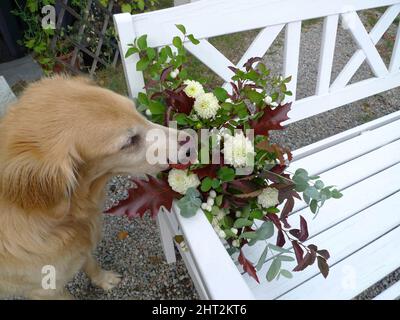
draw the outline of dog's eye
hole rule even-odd
[[[135,136],[131,136],[128,140],[126,144],[121,148],[123,150],[138,144],[138,143],[140,139],[139,135],[133,135]]]

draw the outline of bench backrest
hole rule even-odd
[[[184,46],[195,56],[223,79],[228,82],[233,74],[227,67],[234,64],[205,39],[211,37],[260,28],[262,29],[236,66],[241,67],[246,60],[251,57],[264,55],[281,30],[285,28],[284,57],[282,75],[293,77],[288,89],[294,93],[290,99],[293,105],[286,124],[300,120],[378,93],[400,86],[400,25],[398,30],[391,59],[390,65],[386,66],[375,46],[389,27],[400,13],[400,0],[262,0],[203,0],[176,7],[138,15],[120,14],[113,16],[119,37],[120,49],[125,73],[131,97],[136,97],[139,91],[143,91],[144,82],[142,73],[136,71],[137,54],[127,58],[123,57],[129,46],[139,35],[148,34],[148,44],[152,47],[161,47],[169,44],[173,37],[180,34],[174,24],[182,24],[202,42],[198,46],[188,42]],[[296,93],[302,21],[324,17],[324,23],[320,48],[319,68],[315,95],[300,100],[296,100]],[[342,19],[342,24],[350,33],[358,46],[357,50],[334,81],[331,81],[332,69],[339,19]],[[388,7],[369,34],[358,16],[357,11],[384,6]],[[353,84],[347,84],[365,60],[374,74],[372,78]]]

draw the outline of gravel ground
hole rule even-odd
[[[198,298],[182,261],[178,256],[178,263],[168,266],[164,261],[157,229],[155,222],[148,218],[131,220],[121,217],[105,216],[104,237],[98,248],[97,257],[103,267],[119,272],[124,276],[121,284],[111,292],[107,293],[90,285],[85,275],[79,273],[69,285],[69,289],[76,298],[83,299],[194,299]],[[286,131],[274,136],[276,140],[294,149],[306,145],[395,111],[400,110],[400,88],[390,91],[290,125]],[[302,43],[299,74],[298,97],[303,97],[312,95],[315,89],[322,26],[321,21],[315,21],[304,26],[305,31],[302,35]],[[356,49],[351,38],[346,31],[340,28],[338,33],[337,50],[333,71],[333,79],[337,75]],[[390,275],[361,294],[355,299],[370,299],[389,286],[400,279],[400,268]],[[271,49],[272,54],[267,55],[265,59],[269,66],[278,73],[281,68],[283,38],[281,34]],[[352,81],[358,81],[369,77],[371,73],[367,65],[363,65]],[[386,40],[378,44],[379,51],[386,57],[388,52]],[[386,39],[390,39],[395,34],[396,28],[393,24]],[[111,184],[118,184],[124,179],[116,179]],[[245,38],[243,43],[248,44],[252,39]],[[368,19],[363,17],[365,23]]]

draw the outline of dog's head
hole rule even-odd
[[[115,173],[152,174],[167,168],[167,159],[162,163],[149,163],[147,155],[150,146],[155,143],[148,139],[149,132],[154,131],[165,134],[170,139],[176,139],[176,131],[151,123],[137,112],[132,100],[96,86],[86,79],[57,77],[42,80],[28,87],[18,102],[12,106],[0,123],[0,192],[3,197],[26,208],[50,208],[72,194],[78,182],[82,177],[91,181],[103,176]],[[164,141],[161,145],[167,155],[168,144]]]

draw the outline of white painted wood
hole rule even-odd
[[[313,219],[314,216],[308,208],[303,209],[296,214],[290,216],[288,221],[295,226],[299,223],[299,215],[304,216],[309,222],[309,232],[310,236],[314,236],[330,228],[336,224],[340,223],[346,219],[396,192],[400,189],[399,185],[395,182],[396,176],[391,177],[390,174],[399,174],[400,164],[395,165],[375,174],[344,190],[345,197],[335,201],[327,202],[321,210],[317,219]],[[265,246],[260,243],[254,246],[245,248],[246,257],[252,261],[257,260],[261,255],[261,253]],[[260,278],[264,279],[268,266],[266,265],[260,272]],[[337,177],[342,177],[346,174],[351,174],[343,170],[342,172],[337,174]],[[268,240],[272,243],[276,243],[276,236]],[[290,247],[289,242],[286,247]],[[341,244],[345,244],[342,240]]]
[[[199,45],[195,45],[190,42],[185,42],[185,47],[195,56],[223,79],[228,82],[229,82],[234,73],[227,67],[235,65],[230,61],[220,52],[211,44],[207,40],[202,40]]]
[[[322,248],[328,248],[331,255],[328,265],[332,266],[339,262],[343,259],[357,251],[370,242],[378,238],[383,234],[400,225],[400,216],[396,211],[391,209],[400,205],[400,194],[396,193],[388,198],[351,217],[343,222],[307,241],[306,244],[316,243]],[[293,272],[293,279],[282,279],[268,283],[267,280],[260,285],[256,284],[252,284],[252,289],[257,299],[273,299],[278,298],[304,282],[314,277],[323,278],[319,273],[317,266],[313,266],[301,272]],[[284,268],[291,270],[298,264],[294,261],[283,264]],[[383,219],[377,212],[385,212],[385,218]],[[265,266],[269,267],[272,262],[267,262]]]
[[[400,282],[396,282],[396,283],[392,285],[380,294],[374,298],[372,299],[375,300],[395,300],[400,298]]]
[[[319,69],[317,81],[316,95],[320,95],[327,94],[329,91],[332,69],[337,32],[339,17],[339,15],[332,15],[325,17],[324,21],[322,37],[322,41],[319,64]]]
[[[237,67],[241,68],[250,58],[255,57],[263,57],[274,41],[283,28],[285,24],[276,25],[268,27],[261,30],[243,56],[238,63]]]
[[[288,115],[290,119],[284,122],[286,125],[321,113],[349,103],[360,100],[362,99],[400,86],[400,72],[396,73],[393,73],[382,78],[373,78],[349,85],[344,88],[325,95],[308,97],[297,101],[293,103],[292,108]]]
[[[390,65],[389,70],[392,73],[399,72],[400,66],[400,23],[399,25],[395,42],[394,49],[393,51]]]
[[[388,71],[380,55],[356,12],[350,12],[348,13],[342,14],[342,18],[346,21],[346,25],[347,25],[353,37],[358,46],[363,50],[366,57],[368,63],[376,77],[382,77],[386,75]]]
[[[132,99],[133,98],[137,97],[138,93],[144,91],[144,80],[142,72],[136,72],[136,64],[140,59],[138,54],[134,54],[127,58],[124,57],[129,48],[129,44],[132,44],[138,35],[135,31],[133,23],[132,16],[128,13],[121,13],[113,16],[114,22],[119,39],[118,43],[123,67],[127,84],[129,95]]]
[[[366,58],[364,51],[360,48],[351,58],[350,60],[339,74],[332,85],[331,88],[333,91],[346,86],[365,60]],[[370,32],[369,36],[374,45],[376,45],[382,37],[394,20],[398,15],[400,11],[400,5],[394,5],[388,8]]]
[[[314,299],[318,300],[325,299],[350,299],[390,273],[400,265],[400,254],[392,254],[398,252],[398,240],[400,236],[400,226],[382,237],[335,265],[331,268],[329,277],[325,279],[319,276],[313,278],[279,298],[282,299]],[[390,211],[392,208],[386,208]]]
[[[287,89],[292,92],[292,96],[286,98],[286,102],[296,101],[297,80],[299,59],[300,48],[301,26],[301,21],[294,22],[288,23],[286,27],[285,38],[284,62],[283,69],[283,75],[285,78],[289,76],[293,77],[287,85]]]
[[[156,219],[160,234],[161,246],[162,244],[163,251],[166,258],[167,263],[175,263],[176,261],[175,247],[173,239],[174,235],[171,231],[171,227],[169,226],[165,216],[165,215],[169,213],[161,212],[157,215],[157,219]]]
[[[211,225],[201,210],[194,216],[190,218],[184,218],[179,213],[179,209],[174,203],[173,211],[176,215],[177,219],[181,226],[184,237],[191,253],[197,270],[207,292],[207,296],[211,299],[232,299],[234,300],[239,299],[243,300],[250,299],[255,299],[235,265],[232,259],[227,253],[225,248],[219,239]]]

